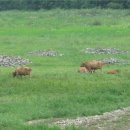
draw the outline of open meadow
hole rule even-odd
[[[50,127],[45,124],[30,125],[26,124],[27,121],[40,119],[71,118],[101,114],[105,112],[115,110],[121,108],[130,106],[130,72],[125,71],[130,69],[130,65],[126,64],[106,65],[103,67],[102,71],[98,70],[93,74],[87,73],[78,73],[79,66],[83,61],[110,58],[112,57],[125,60],[130,61],[130,54],[86,54],[82,52],[83,49],[88,48],[115,48],[130,52],[130,10],[103,10],[99,9],[65,10],[55,9],[57,10],[21,11],[14,10],[12,11],[0,11],[0,55],[19,56],[30,60],[32,63],[26,65],[32,68],[31,79],[27,76],[20,78],[12,78],[12,71],[14,71],[15,67],[6,67],[0,66],[0,130],[60,130],[58,126]],[[47,50],[52,49],[64,55],[60,56],[40,56],[30,55],[27,53],[37,50]],[[108,75],[107,71],[111,69],[118,69],[122,71],[118,74],[114,75]],[[81,128],[68,127],[66,130],[81,130]]]

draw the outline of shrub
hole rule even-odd
[[[92,23],[92,25],[97,26],[103,25],[102,24],[100,21],[96,20]]]

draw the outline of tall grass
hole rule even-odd
[[[129,48],[130,40],[129,36],[130,34],[130,22],[129,24],[130,14],[129,10],[100,10],[96,9],[86,10],[56,10],[47,11],[43,10],[35,12],[15,11],[6,11],[0,12],[0,54],[11,55],[19,55],[25,58],[29,58],[33,63],[28,66],[31,66],[33,70],[31,80],[28,76],[21,78],[12,78],[11,72],[15,69],[12,67],[7,68],[3,67],[0,67],[0,128],[6,130],[52,130],[59,130],[58,126],[50,128],[44,124],[33,126],[28,126],[24,123],[29,120],[43,118],[64,118],[82,116],[87,116],[97,114],[101,114],[104,112],[113,110],[119,108],[129,106],[130,104],[129,100],[130,96],[130,73],[125,72],[125,69],[129,69],[129,65],[108,65],[104,66],[103,71],[98,71],[94,74],[81,74],[77,73],[80,63],[87,60],[113,57],[118,58],[122,58],[126,60],[130,60],[130,56],[121,54],[117,55],[108,55],[84,54],[81,50],[88,47],[115,47],[124,50],[130,51],[130,46]],[[41,50],[44,49],[52,49],[64,54],[62,57],[40,57],[28,55],[28,52],[36,50]],[[107,75],[106,73],[108,69],[118,68],[122,70],[120,74],[116,75]],[[70,127],[65,129],[69,130],[77,128]]]

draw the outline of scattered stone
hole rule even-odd
[[[106,58],[99,61],[102,61],[108,64],[130,64],[130,61],[125,60],[121,59],[111,58]]]
[[[128,54],[129,52],[128,51],[124,51],[114,48],[87,48],[83,50],[84,53],[97,54]]]
[[[33,51],[28,53],[29,55],[42,56],[52,56],[50,57],[59,56],[63,56],[63,54],[59,54],[59,53],[53,50],[35,50],[37,51]]]
[[[4,55],[0,55],[0,66],[4,66],[7,67],[12,66],[23,65],[31,63],[28,59],[24,59],[19,56],[10,56]]]

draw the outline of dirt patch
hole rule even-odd
[[[52,119],[47,119],[31,120],[26,123],[29,125],[30,125],[42,123],[47,124],[50,126],[56,125],[62,128],[64,128],[68,126],[72,126],[73,125],[77,127],[81,126],[86,128],[92,125],[94,125],[98,128],[101,129],[99,128],[103,129],[105,127],[103,127],[103,123],[101,122],[111,122],[116,121],[122,117],[126,115],[130,112],[130,107],[125,108],[116,110],[115,110],[111,112],[106,112],[101,115],[90,116],[86,117],[78,117],[74,119],[65,119],[59,118],[61,119],[56,118]],[[100,125],[101,123],[102,125]]]

